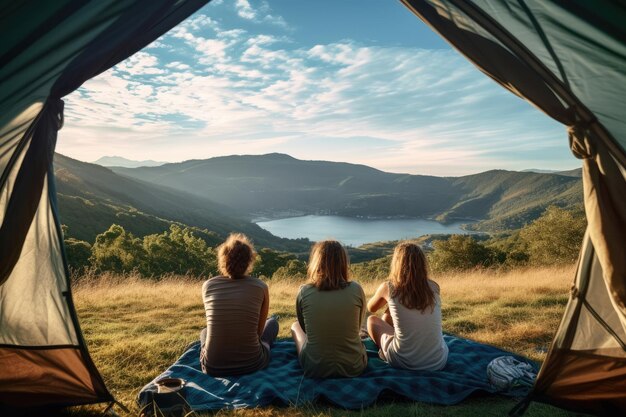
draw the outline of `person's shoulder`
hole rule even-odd
[[[437,294],[440,294],[440,287],[438,283],[436,281],[429,279],[428,283],[429,283],[430,288]]]
[[[304,297],[318,292],[318,290],[316,286],[311,283],[305,283],[300,286],[298,291],[297,294],[297,298],[302,298]]]
[[[364,295],[364,291],[361,285],[356,281],[350,281],[348,284],[347,288],[353,289],[352,290],[353,292],[361,294],[362,292]]]
[[[316,287],[311,283],[304,283],[306,284],[302,284],[299,288],[298,293],[303,293],[311,291],[316,290]]]
[[[225,278],[224,276],[218,275],[219,276],[215,276],[208,278],[210,279],[205,280],[202,286],[203,289],[205,289],[209,287],[210,286],[214,285],[218,282]]]
[[[253,276],[248,276],[246,279],[250,284],[264,289],[268,289],[269,288],[267,284],[262,280],[260,278]]]

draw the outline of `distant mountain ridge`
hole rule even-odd
[[[95,164],[100,165],[106,167],[118,167],[133,168],[145,166],[148,167],[160,166],[166,163],[152,160],[147,160],[139,161],[128,159],[123,157],[115,156],[104,156],[93,162]]]
[[[288,155],[275,153],[264,155],[236,155],[164,164],[158,167],[125,168],[113,167],[113,171],[129,178],[176,189],[228,206],[242,213],[250,219],[258,216],[273,217],[302,214],[333,214],[351,216],[385,217],[392,216],[435,218],[441,221],[472,219],[482,221],[474,228],[490,231],[518,228],[537,217],[551,204],[563,207],[570,207],[582,204],[582,183],[575,170],[565,173],[543,173],[497,170],[461,177],[442,177],[388,173],[363,165],[336,162],[299,160]]]
[[[54,165],[57,188],[60,218],[61,222],[69,227],[69,236],[92,242],[97,234],[104,232],[114,223],[120,225],[137,236],[155,233],[160,233],[174,223],[180,223],[210,231],[202,236],[212,245],[219,244],[230,232],[242,232],[247,234],[260,246],[296,252],[308,249],[308,243],[279,238],[245,219],[238,211],[198,196],[182,191],[121,176],[107,168],[94,164],[83,162],[55,153]]]

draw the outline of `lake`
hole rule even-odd
[[[407,239],[418,237],[427,234],[442,234],[469,233],[459,227],[471,221],[443,224],[433,220],[417,219],[369,219],[327,215],[323,216],[315,215],[309,215],[268,221],[256,222],[259,226],[277,236],[285,238],[307,238],[313,241],[328,239],[335,239],[346,245],[357,247],[365,243],[383,241]]]

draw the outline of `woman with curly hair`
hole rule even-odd
[[[388,305],[382,319],[373,315],[369,317],[367,322],[368,332],[379,348],[380,357],[394,367],[415,370],[440,370],[445,366],[448,354],[448,348],[443,339],[442,327],[440,291],[437,283],[429,279],[425,254],[418,245],[408,242],[402,242],[396,246],[393,256],[388,281],[381,284],[367,305],[368,310],[373,313]]]
[[[295,341],[300,363],[306,376],[323,378],[330,377],[352,377],[361,374],[367,364],[366,352],[360,337],[360,329],[365,320],[366,302],[363,290],[359,284],[348,279],[348,255],[339,242],[332,240],[316,242],[312,249],[308,267],[309,283],[302,286],[297,296],[296,307],[298,321],[291,326],[292,334]]]
[[[202,292],[206,315],[207,326],[201,333],[201,349],[200,360],[203,372],[215,376],[221,376],[247,374],[266,367],[269,363],[271,347],[278,333],[278,321],[274,318],[267,319],[269,308],[269,295],[268,286],[260,279],[248,275],[255,259],[256,253],[249,239],[244,234],[231,234],[218,249],[218,268],[221,275],[210,278],[203,284]]]

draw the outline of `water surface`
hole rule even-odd
[[[337,239],[345,245],[359,246],[365,243],[383,241],[407,239],[418,237],[427,234],[443,234],[466,233],[460,226],[469,222],[462,222],[443,224],[433,220],[417,219],[374,219],[356,218],[330,215],[324,216],[312,215],[258,222],[259,226],[277,236],[285,238],[307,238],[313,241],[317,241],[325,239]]]

